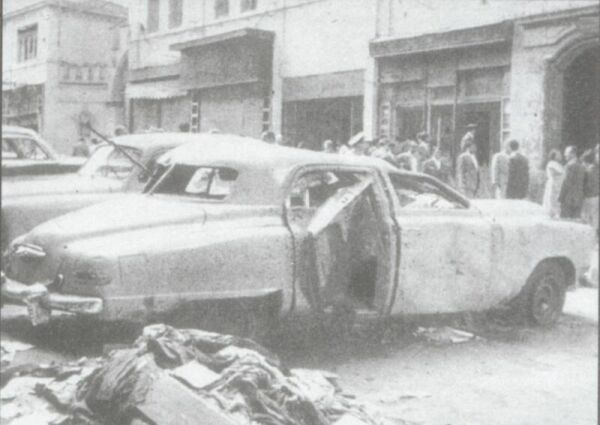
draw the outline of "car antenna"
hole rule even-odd
[[[103,135],[97,131],[88,123],[87,126],[90,130],[93,133],[112,146],[128,158],[133,164],[137,166],[146,173],[149,174],[149,170],[142,163],[137,160],[129,153],[125,149]]]

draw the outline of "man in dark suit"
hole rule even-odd
[[[565,169],[564,179],[561,187],[558,200],[561,206],[561,210],[560,214],[562,218],[580,218],[584,199],[584,187],[586,171],[584,166],[578,161],[578,153],[575,146],[568,146],[565,150],[565,158],[568,160]]]
[[[524,199],[528,196],[529,182],[529,163],[527,158],[519,150],[520,146],[518,140],[511,140],[509,143],[509,150],[510,152],[508,168],[508,177],[506,185],[506,199]]]

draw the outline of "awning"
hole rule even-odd
[[[129,99],[143,99],[156,100],[183,97],[187,95],[187,91],[180,88],[178,80],[174,80],[170,81],[166,81],[138,84],[128,84],[126,90],[126,97]]]
[[[283,98],[284,102],[293,101],[328,98],[362,96],[364,92],[364,70],[357,70],[355,71],[350,71],[299,77],[285,78],[283,81]]]
[[[491,45],[504,43],[508,43],[512,40],[513,30],[513,24],[509,21],[495,24],[477,27],[423,35],[414,37],[385,39],[375,40],[370,43],[370,50],[371,56],[377,58],[430,52],[486,45]]]
[[[181,87],[194,90],[242,84],[262,84],[266,87],[270,87],[272,70],[272,56],[274,32],[247,28],[221,34],[203,37],[171,45],[171,49],[181,51],[181,72],[180,77]]]

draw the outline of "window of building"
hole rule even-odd
[[[18,30],[18,61],[21,62],[31,60],[37,58],[37,46],[38,28],[37,24],[32,26],[31,26]]]
[[[182,22],[182,16],[183,0],[169,0],[169,28],[175,28],[181,26]]]
[[[215,18],[223,17],[228,15],[229,13],[229,0],[215,0]]]
[[[147,27],[147,32],[154,32],[158,31],[159,27],[159,12],[160,0],[148,0]]]
[[[255,10],[257,7],[257,0],[241,0],[241,11],[243,12]]]

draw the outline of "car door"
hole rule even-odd
[[[492,229],[491,222],[477,210],[469,206],[468,202],[436,180],[429,177],[397,173],[389,173],[394,192],[395,217],[400,229],[400,262],[398,276],[398,289],[393,309],[396,314],[429,314],[479,310],[486,304],[486,295],[491,283],[491,255]]]
[[[56,160],[33,138],[24,136],[7,136],[2,138],[2,157],[3,161],[2,174],[7,176],[14,175],[25,175],[54,174],[60,171]]]
[[[342,303],[360,313],[380,315],[387,313],[394,287],[397,258],[397,244],[391,214],[391,204],[382,187],[380,176],[368,170],[341,169],[337,167],[312,167],[302,169],[294,176],[285,205],[287,223],[294,237],[296,250],[296,281],[298,309],[305,304],[320,314]]]

